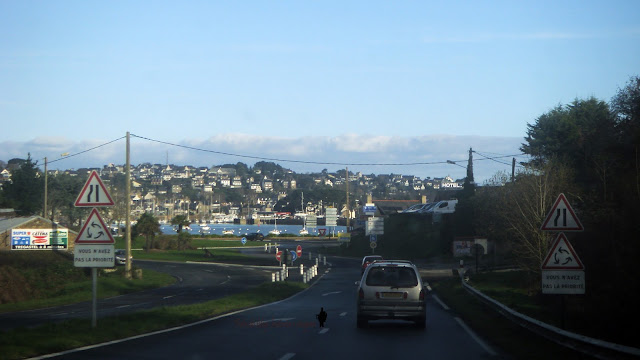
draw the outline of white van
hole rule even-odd
[[[444,214],[453,213],[455,212],[455,208],[458,201],[459,200],[444,200],[438,202],[434,205],[428,210],[429,213],[438,214]]]

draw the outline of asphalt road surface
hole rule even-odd
[[[98,346],[58,354],[55,358],[66,359],[263,359],[275,360],[298,359],[394,359],[407,357],[437,359],[484,359],[501,357],[451,314],[437,298],[430,294],[427,299],[427,329],[416,328],[413,323],[396,320],[371,321],[368,328],[360,329],[356,327],[355,311],[356,303],[355,282],[360,276],[360,261],[330,257],[330,265],[324,268],[318,280],[308,289],[286,300],[218,317],[192,325]],[[324,328],[320,328],[314,316],[323,306],[329,315]]]
[[[97,305],[97,312],[98,324],[101,317],[118,315],[123,313],[149,309],[160,306],[167,306],[196,303],[224,297],[233,294],[238,293],[267,281],[271,281],[271,273],[277,268],[274,260],[274,266],[238,266],[223,264],[192,264],[136,260],[136,266],[145,269],[149,269],[170,274],[176,278],[176,284],[160,288],[98,300]],[[18,327],[27,327],[74,318],[86,318],[90,320],[92,316],[92,305],[91,301],[56,307],[0,314],[0,330],[6,330]]]

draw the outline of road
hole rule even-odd
[[[271,279],[271,274],[277,267],[259,266],[237,266],[221,264],[196,264],[174,263],[137,260],[135,265],[143,269],[149,269],[167,273],[175,277],[177,281],[172,285],[160,288],[98,300],[97,309],[97,318],[157,307],[196,303],[219,298],[241,292]],[[91,301],[56,307],[0,314],[0,330],[8,330],[19,326],[27,327],[74,318],[84,318],[91,319],[92,313],[92,306]]]
[[[469,331],[430,294],[427,299],[427,327],[423,330],[416,328],[411,322],[381,320],[371,322],[368,328],[360,329],[356,328],[355,309],[356,301],[355,282],[360,276],[359,261],[351,259],[330,258],[330,266],[325,267],[319,279],[308,289],[286,300],[223,316],[191,326],[187,326],[79,351],[65,352],[55,357],[61,359],[157,359],[161,358],[192,359],[224,358],[285,360],[290,359],[393,359],[409,355],[420,358],[445,359],[476,359],[499,358],[493,350]],[[322,306],[328,313],[326,328],[319,328],[315,316]]]

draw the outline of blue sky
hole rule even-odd
[[[463,167],[432,163],[465,160],[471,147],[480,155],[517,155],[529,124],[556,105],[591,96],[608,102],[631,76],[640,75],[640,1],[442,1],[235,1],[0,1],[0,160],[23,157],[57,159],[51,167],[74,168],[124,163],[124,140],[60,161],[60,153],[73,154],[123,137],[127,131],[138,136],[132,139],[132,162],[172,163],[209,166],[240,161],[252,165],[259,157],[298,161],[280,164],[297,172],[344,169],[368,173],[401,173],[428,177],[465,177]],[[510,171],[510,158],[474,162],[476,180],[487,179],[499,170]],[[194,147],[205,151],[190,150],[141,138]],[[373,163],[422,165],[364,166]]]

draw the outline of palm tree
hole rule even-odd
[[[186,215],[178,215],[171,219],[171,224],[173,225],[177,225],[178,227],[178,231],[176,232],[180,233],[182,230],[182,228],[191,224],[190,220],[188,219]]]
[[[144,213],[138,220],[135,226],[135,231],[132,233],[137,233],[145,237],[146,241],[145,251],[149,252],[152,247],[153,249],[153,244],[155,236],[161,232],[160,225],[158,221],[152,214],[148,213]]]

